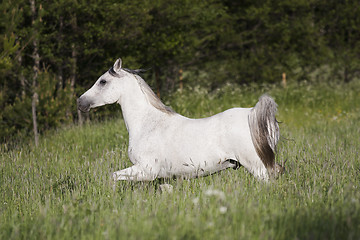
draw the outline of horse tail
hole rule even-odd
[[[275,158],[276,146],[278,142],[280,134],[278,123],[275,117],[277,110],[277,105],[273,99],[267,95],[262,95],[258,102],[253,109],[252,108],[248,117],[251,136],[254,146],[259,157],[262,161],[265,166],[268,170],[270,175],[276,174],[277,163],[275,165]]]

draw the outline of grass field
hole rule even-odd
[[[118,182],[114,188],[111,179],[111,172],[130,165],[127,155],[127,134],[123,119],[117,119],[80,126],[71,126],[48,133],[41,138],[40,147],[36,148],[26,142],[21,142],[14,148],[9,149],[6,144],[1,147],[0,174],[0,239],[360,239],[360,82],[356,81],[349,84],[313,84],[305,83],[289,85],[286,89],[276,86],[258,86],[238,87],[231,85],[210,93],[200,88],[196,88],[174,93],[165,99],[166,104],[170,105],[178,112],[190,117],[205,117],[235,106],[249,107],[254,105],[261,94],[266,92],[274,97],[279,106],[278,120],[282,122],[281,127],[282,138],[278,149],[277,162],[287,161],[285,175],[268,183],[260,182],[242,168],[235,170],[230,169],[207,177],[188,180],[177,179],[163,180],[173,186],[173,194],[159,191],[160,181],[139,183],[129,182]]]

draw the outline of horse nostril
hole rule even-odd
[[[77,99],[77,104],[78,108],[82,107],[84,105],[83,102],[82,98],[81,97]]]
[[[84,112],[88,112],[90,109],[90,105],[91,105],[89,101],[88,101],[82,97],[79,97],[77,100],[77,106],[80,111]]]

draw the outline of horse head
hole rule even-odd
[[[126,78],[129,74],[121,68],[122,62],[121,58],[117,59],[112,68],[101,76],[90,89],[80,96],[77,101],[78,107],[82,112],[86,112],[93,108],[104,105],[118,102],[121,96],[122,85],[126,82]]]

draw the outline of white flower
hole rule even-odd
[[[192,201],[194,205],[197,205],[199,202],[199,197],[197,197],[192,200]]]
[[[210,189],[204,192],[206,193],[203,193],[207,196],[213,196],[217,197],[221,200],[225,200],[225,196],[224,192],[223,192],[219,190],[214,189]]]
[[[220,206],[219,210],[221,214],[225,214],[227,211],[227,207],[225,206]]]

